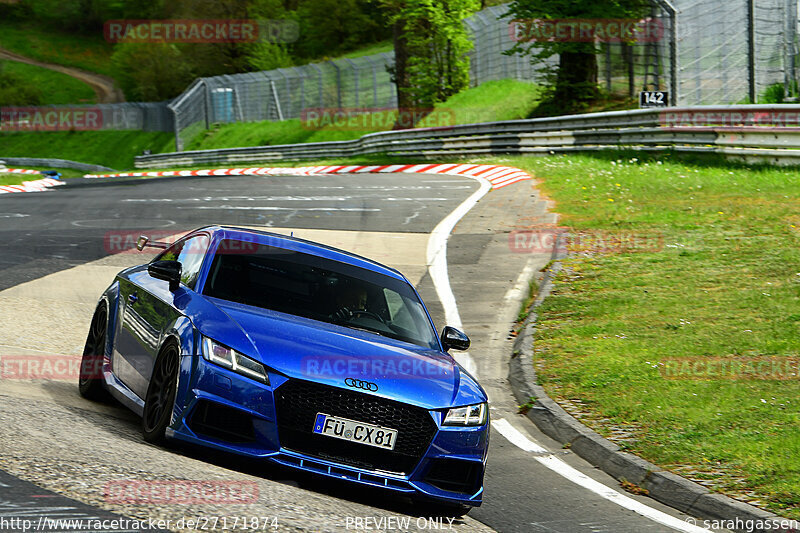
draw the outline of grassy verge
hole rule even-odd
[[[796,372],[800,351],[800,199],[800,174],[795,170],[678,162],[665,157],[663,163],[617,154],[606,157],[573,156],[535,159],[510,158],[505,163],[526,168],[543,181],[542,190],[554,200],[563,225],[571,227],[576,248],[555,281],[555,289],[540,309],[535,343],[537,372],[548,393],[594,429],[618,442],[623,448],[716,490],[793,518],[800,518],[800,378]]]
[[[187,146],[188,150],[287,144],[307,142],[339,141],[356,139],[366,134],[392,129],[394,114],[389,112],[376,112],[358,117],[343,124],[332,123],[324,118],[318,121],[294,119],[278,122],[239,123],[219,125],[200,134]],[[525,118],[538,104],[541,91],[538,85],[514,80],[501,80],[486,83],[453,96],[446,102],[437,105],[431,116],[424,120],[431,125],[448,125]]]
[[[15,174],[0,172],[0,185],[18,185],[26,181],[33,181],[41,179],[45,177],[40,175],[32,174]],[[66,179],[74,178],[83,176],[85,173],[80,171],[68,169],[54,169],[50,168],[25,166],[26,169],[33,170],[55,170],[61,174],[61,178]],[[6,165],[13,169],[17,167],[13,165]]]
[[[13,61],[3,61],[3,72],[23,79],[37,88],[41,95],[40,105],[77,104],[96,103],[96,96],[94,90],[88,85],[70,76],[44,68]]]
[[[800,357],[800,204],[800,175],[796,170],[738,166],[710,160],[681,160],[665,155],[660,162],[635,154],[615,152],[588,156],[486,158],[472,161],[517,166],[537,175],[542,191],[556,202],[562,225],[570,226],[575,248],[555,281],[555,289],[540,309],[535,344],[537,372],[548,393],[578,418],[625,449],[710,488],[792,518],[800,518],[800,379],[796,368]],[[295,164],[376,164],[397,162],[385,156]]]
[[[57,158],[102,165],[117,169],[124,169],[133,167],[133,157],[146,149],[150,149],[154,153],[174,150],[174,139],[172,134],[161,132],[121,131],[90,131],[88,132],[49,132],[43,133],[25,132],[0,134],[0,158],[11,157]]]
[[[113,75],[110,58],[113,51],[113,46],[104,40],[102,34],[92,36],[58,31],[48,27],[41,27],[37,25],[8,20],[0,22],[0,46],[16,53],[41,61],[74,67],[111,76]]]
[[[387,40],[369,45],[363,47],[335,58],[331,58],[334,60],[345,59],[345,58],[354,59],[381,53],[391,52],[395,49],[391,40]]]

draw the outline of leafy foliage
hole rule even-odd
[[[596,42],[573,42],[521,39],[505,53],[529,56],[533,62],[540,66],[547,77],[549,97],[544,106],[563,112],[583,111],[598,95],[596,54],[600,51]],[[571,19],[633,19],[645,16],[648,12],[650,4],[647,0],[612,0],[603,2],[564,0],[513,0],[509,5],[507,13],[516,21]],[[554,56],[559,56],[558,64],[548,60]]]
[[[165,99],[184,91],[186,80],[194,77],[191,67],[185,60],[179,49],[176,45],[163,43],[152,44],[132,43],[119,43],[112,58],[113,64],[117,73],[116,78],[128,98],[135,101],[157,101]]]
[[[432,0],[380,0],[383,7],[390,13],[389,22],[394,25],[396,62],[393,73],[401,108],[429,108],[468,87],[469,81],[469,58],[467,54],[473,45],[462,22],[467,16],[481,8],[478,0],[450,0],[437,2]]]
[[[113,72],[102,72],[116,76],[128,99],[139,99],[146,95],[153,100],[162,100],[176,96],[185,88],[187,77],[208,76],[286,67],[326,58],[386,40],[388,36],[387,18],[376,0],[172,0],[168,2],[164,0],[22,0],[6,4],[0,0],[0,20],[29,24],[38,31],[83,36],[87,39],[103,35],[104,23],[111,20],[248,19],[275,25],[294,24],[300,30],[291,42],[278,42],[274,39],[264,38],[254,42],[186,44],[182,43],[99,43],[113,49]],[[155,73],[172,72],[172,80],[155,81]]]

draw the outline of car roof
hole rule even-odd
[[[226,225],[216,225],[199,228],[191,233],[203,231],[214,233],[222,233],[222,238],[235,238],[244,236],[255,237],[253,241],[260,244],[267,244],[295,251],[316,255],[387,275],[407,282],[406,278],[398,270],[362,256],[324,244],[292,236],[284,235],[257,229]]]

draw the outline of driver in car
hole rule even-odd
[[[367,311],[367,301],[368,297],[367,292],[363,287],[355,283],[345,283],[343,287],[338,287],[336,293],[336,310],[331,317],[336,321],[346,321],[353,317],[356,311]]]

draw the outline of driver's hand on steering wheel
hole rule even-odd
[[[346,307],[342,307],[333,313],[332,317],[335,321],[340,322],[346,321],[352,318],[354,315],[353,311],[352,311]]]

